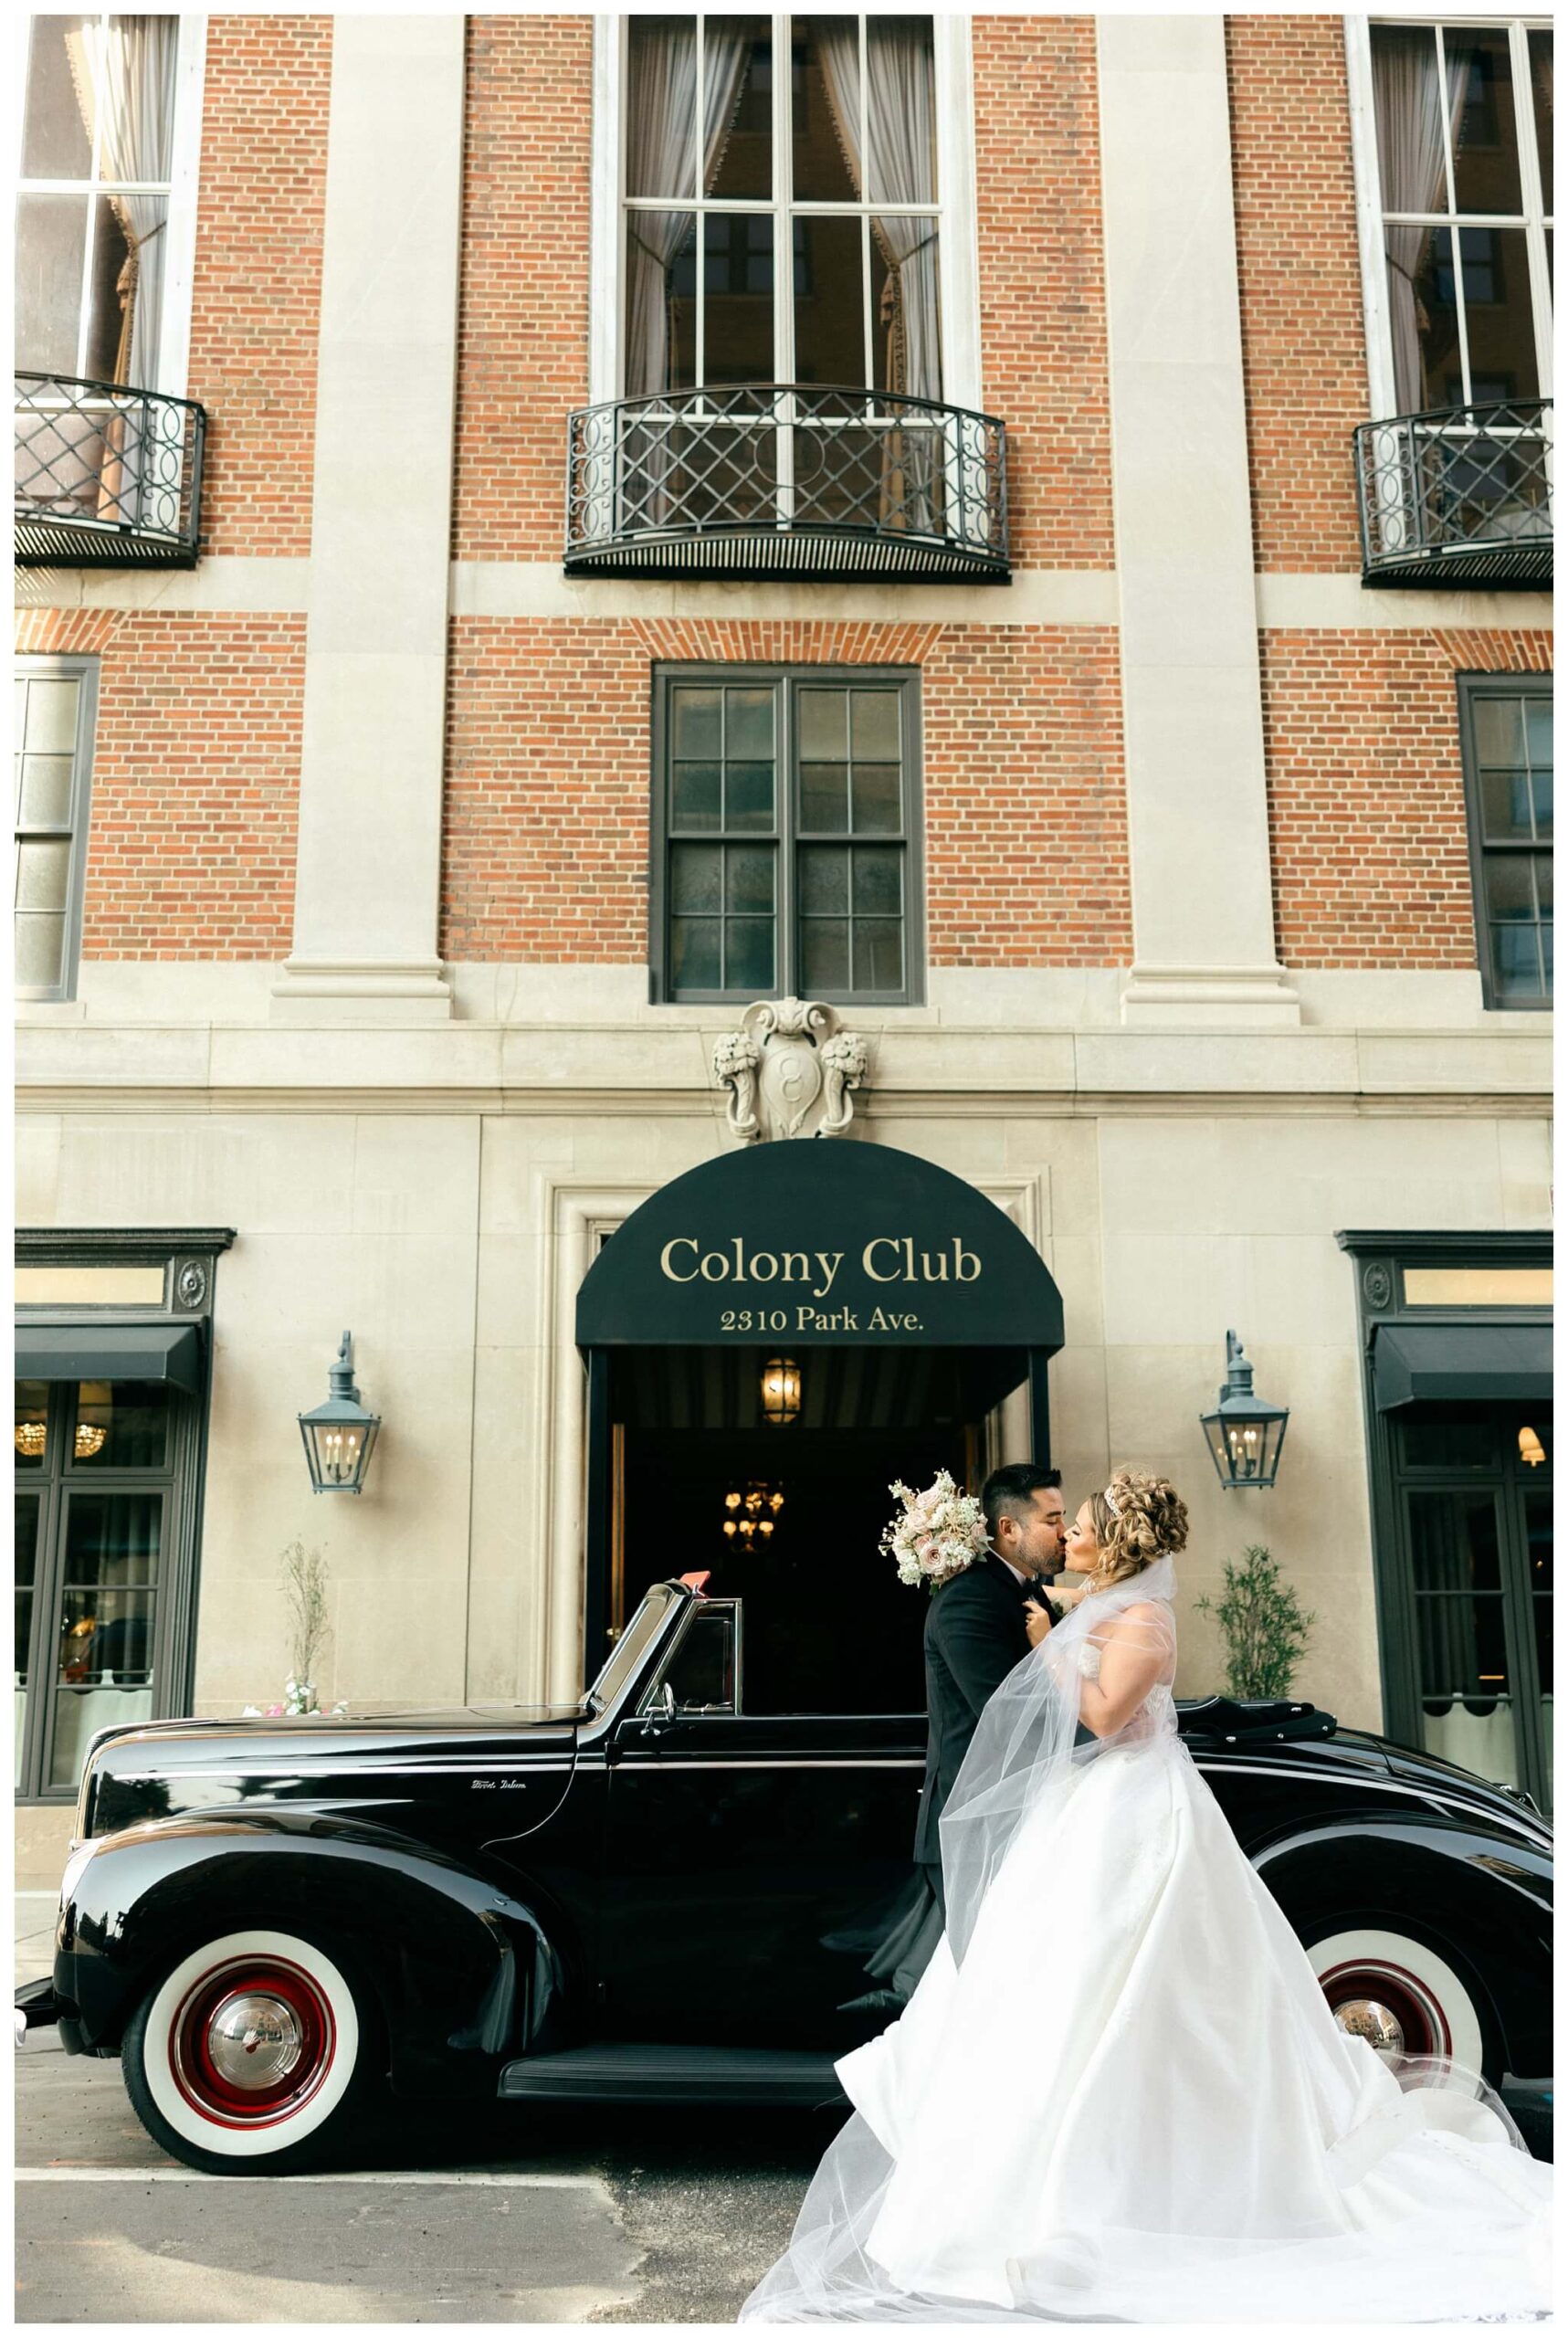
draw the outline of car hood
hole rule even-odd
[[[405,1797],[415,1778],[440,1790],[444,1773],[458,1783],[471,1771],[523,1769],[536,1760],[565,1779],[575,1758],[578,1727],[586,1707],[506,1705],[421,1711],[403,1709],[339,1717],[192,1718],[155,1722],[105,1732],[93,1742],[84,1782],[84,1834],[98,1836],[153,1818],[280,1802],[373,1806]]]

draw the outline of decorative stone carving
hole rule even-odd
[[[868,1067],[867,1045],[859,1034],[840,1027],[837,1013],[830,1005],[791,998],[775,1002],[755,1002],[744,1011],[740,1028],[722,1036],[714,1046],[713,1063],[716,1079],[731,1090],[727,1121],[731,1132],[742,1142],[836,1135],[848,1128],[853,1113],[852,1092],[865,1081]]]
[[[179,1268],[175,1279],[175,1293],[177,1303],[186,1310],[198,1310],[205,1301],[208,1286],[208,1272],[205,1263],[195,1259],[185,1259]]]
[[[1363,1272],[1363,1290],[1368,1306],[1374,1311],[1381,1311],[1388,1307],[1392,1300],[1394,1288],[1392,1272],[1385,1262],[1373,1260],[1365,1266]]]

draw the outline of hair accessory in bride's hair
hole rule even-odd
[[[1112,1490],[1109,1487],[1103,1490],[1102,1498],[1112,1515],[1118,1517],[1121,1514],[1120,1507],[1114,1500]]]

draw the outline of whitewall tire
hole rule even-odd
[[[367,2086],[373,2026],[340,1962],[321,1946],[291,1933],[251,1928],[216,1936],[182,1959],[149,1994],[127,2027],[121,2054],[132,2105],[156,2142],[187,2164],[237,2174],[263,2174],[321,2164],[346,2137]]]
[[[1393,2016],[1403,2035],[1403,2056],[1444,2056],[1479,2073],[1484,2069],[1486,2055],[1482,2019],[1469,1985],[1443,1956],[1404,1932],[1369,1926],[1340,1931],[1311,1944],[1307,1952],[1331,2007],[1338,2017],[1347,2009],[1367,2002]]]

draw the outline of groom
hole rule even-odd
[[[1030,1598],[1044,1596],[1037,1579],[1061,1567],[1067,1522],[1058,1470],[1018,1463],[999,1469],[985,1481],[981,1497],[990,1551],[931,1596],[923,1630],[929,1737],[910,1884],[880,1915],[864,1970],[877,1986],[838,2009],[856,2017],[875,2017],[879,2026],[907,2005],[942,1933],[946,1918],[938,1825],[985,1702],[1028,1650],[1027,1616]],[[846,1933],[826,1943],[864,1951],[865,1940]]]
[[[923,1632],[929,1740],[913,1853],[939,1909],[944,1909],[938,1823],[988,1699],[1027,1652],[1026,1607],[1030,1599],[1044,1596],[1039,1579],[1061,1567],[1067,1524],[1060,1470],[1019,1462],[995,1469],[986,1480],[981,1497],[991,1550],[984,1558],[947,1582],[931,1599]]]

